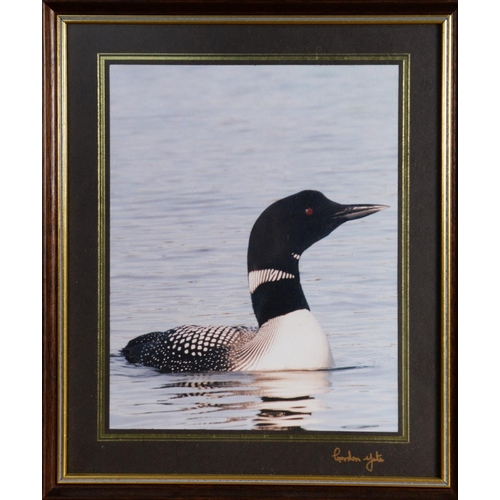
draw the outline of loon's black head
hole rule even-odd
[[[255,223],[251,233],[248,254],[248,271],[269,268],[276,268],[286,270],[289,266],[283,264],[292,255],[299,256],[313,244],[329,235],[332,231],[345,222],[367,216],[385,208],[385,205],[343,205],[330,200],[319,191],[305,190],[277,201],[268,207],[260,216]]]
[[[300,284],[298,260],[303,252],[316,242],[326,237],[335,229],[345,222],[369,215],[387,207],[380,205],[344,205],[331,201],[318,191],[307,190],[282,199],[269,206],[256,221],[251,232],[248,251],[249,288],[252,299],[252,305],[260,326],[271,319],[297,310],[310,309]]]

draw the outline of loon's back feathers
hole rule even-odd
[[[255,336],[258,330],[257,328],[247,328],[243,326],[207,326],[185,325],[162,332],[155,332],[142,335],[132,340],[121,351],[128,361],[154,367],[163,372],[171,373],[178,372],[230,371],[231,367],[229,352],[230,348],[241,344],[245,344]]]
[[[329,235],[332,231],[346,221],[367,216],[387,207],[380,205],[342,205],[327,199],[320,191],[303,191],[273,203],[260,216],[255,223],[250,236],[247,259],[249,286],[254,311],[260,328],[248,328],[241,326],[202,326],[186,325],[163,332],[155,332],[139,336],[128,343],[121,351],[128,361],[154,367],[163,372],[243,371],[250,370],[304,370],[325,369],[333,366],[333,360],[327,338],[310,311],[300,283],[299,260],[302,253],[314,243]]]

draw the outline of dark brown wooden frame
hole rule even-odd
[[[43,2],[44,43],[43,108],[44,151],[43,156],[43,221],[44,227],[43,264],[43,498],[113,498],[117,499],[138,498],[150,499],[169,498],[237,498],[241,499],[302,498],[334,498],[343,499],[366,498],[390,498],[413,499],[456,498],[457,492],[457,234],[457,2],[428,0],[412,1],[401,0],[387,1],[366,0],[346,1],[327,0],[323,1],[285,0],[279,2],[262,0],[247,1],[227,0],[201,1],[177,0],[47,0]],[[59,484],[57,480],[58,370],[58,261],[59,246],[58,235],[58,168],[57,61],[56,18],[63,14],[110,14],[187,15],[371,15],[453,15],[453,53],[451,78],[452,88],[451,120],[450,199],[450,289],[449,293],[450,313],[450,418],[451,435],[450,482],[446,488],[435,488],[412,486],[391,487],[341,486],[253,485],[231,484],[226,485],[178,484]]]

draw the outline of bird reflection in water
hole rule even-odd
[[[304,431],[304,426],[313,424],[315,420],[314,414],[327,408],[316,396],[330,391],[330,370],[316,371],[257,372],[242,374],[191,374],[190,378],[162,385],[156,389],[166,391],[167,398],[160,397],[158,403],[169,406],[174,404],[176,411],[186,411],[186,428],[193,428],[193,424],[203,429],[203,422],[213,422],[219,415],[229,424],[252,421],[252,429],[264,431]]]
[[[329,391],[329,371],[310,371],[306,372],[296,371],[288,371],[286,372],[262,372],[257,375],[257,382],[261,391],[261,400],[259,412],[254,419],[255,429],[266,430],[298,431],[303,429],[303,425],[312,423],[314,413],[327,408],[314,396]]]

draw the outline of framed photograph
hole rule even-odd
[[[92,1],[48,0],[43,3],[44,35],[44,498],[456,498],[457,492],[456,330],[457,303],[456,240],[456,2],[258,2]]]

